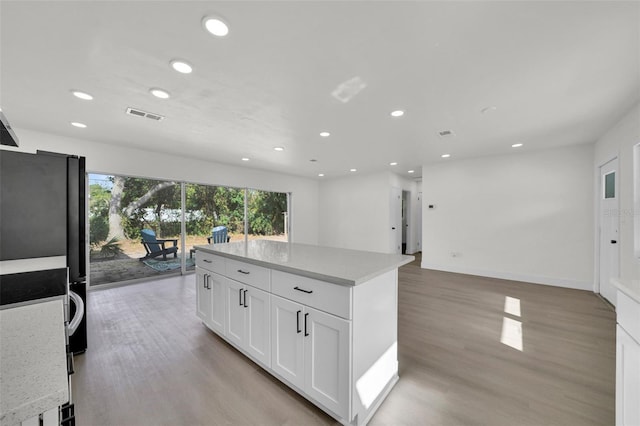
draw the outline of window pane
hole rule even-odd
[[[248,189],[248,207],[249,239],[265,239],[281,241],[288,241],[288,218],[287,193],[282,193]]]
[[[608,173],[610,174],[605,175],[605,183],[604,198],[608,199],[609,198],[615,198],[615,172]]]
[[[118,282],[179,272],[181,268],[180,237],[181,222],[180,187],[179,183],[112,175],[103,175],[89,174],[89,192],[90,280],[91,285]]]
[[[244,190],[240,189],[215,186],[192,184],[186,184],[186,210],[185,214],[186,226],[186,247],[190,250],[186,259],[193,258],[192,248],[196,245],[200,245],[230,241],[240,241],[244,239]],[[194,269],[194,265],[187,261],[187,269]]]

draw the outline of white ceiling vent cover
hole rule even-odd
[[[165,117],[161,115],[144,111],[141,110],[128,107],[126,111],[127,114],[142,117],[144,117],[157,121],[163,120]]]
[[[454,135],[453,131],[449,130],[438,131],[439,136],[444,138],[445,137],[449,137],[454,136]]]

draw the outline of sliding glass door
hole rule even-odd
[[[181,273],[195,269],[194,246],[257,239],[288,241],[288,194],[250,189],[166,181],[115,175],[89,174],[89,187],[90,285],[106,284]]]

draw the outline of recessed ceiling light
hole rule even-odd
[[[399,163],[395,162],[392,162],[388,164],[391,166],[395,166]]]
[[[324,173],[319,173],[318,176],[320,177],[324,177],[325,176]]]
[[[245,157],[244,156],[241,160],[246,162],[250,160],[249,158]]]
[[[86,128],[87,126],[88,125],[78,122],[71,122],[70,124],[75,127],[80,128]]]
[[[170,95],[167,91],[157,88],[153,88],[149,90],[151,94],[161,99],[167,99],[171,96]]]
[[[330,133],[325,131],[321,132],[320,131],[320,136],[323,137],[329,137],[330,135]]]
[[[350,172],[355,172],[358,170],[354,168],[352,168],[351,167]]]
[[[414,170],[408,170],[407,174],[408,173],[410,174],[414,173]]]
[[[402,110],[395,110],[390,113],[391,116],[396,117],[400,117],[404,115],[404,111]]]
[[[171,67],[176,71],[184,74],[188,74],[192,72],[193,70],[192,66],[188,63],[184,61],[180,60],[174,60],[170,62]]]
[[[450,154],[442,154],[441,157],[444,158],[449,158],[450,156]]]
[[[227,24],[218,18],[210,17],[205,17],[203,20],[203,24],[205,29],[212,34],[219,37],[223,37],[227,35],[229,31]]]
[[[524,145],[521,143],[515,143],[517,144],[513,144],[512,147],[515,148],[521,147]]]
[[[85,100],[93,100],[93,96],[85,92],[84,92],[73,90],[72,93],[74,96],[80,99]]]
[[[273,150],[280,152],[284,151],[284,147],[278,146],[273,148],[275,149]]]

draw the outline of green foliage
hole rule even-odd
[[[158,238],[174,237],[180,234],[181,188],[179,184],[172,184],[162,189],[157,190],[162,181],[141,178],[125,177],[121,200],[122,216],[122,226],[126,236],[131,239],[140,239],[140,231],[145,228],[154,230]],[[185,188],[186,194],[186,230],[188,235],[210,236],[213,227],[222,225],[227,227],[230,234],[245,234],[245,189],[193,184],[187,184]],[[283,213],[287,211],[287,194],[255,190],[246,190],[249,233],[263,235],[276,235],[284,233],[285,226]],[[109,183],[101,185],[96,183],[90,185],[90,198],[89,213],[91,246],[97,246],[109,236],[109,205],[112,197]],[[101,251],[107,255],[119,245],[113,239],[103,245]],[[137,204],[141,198],[150,191],[154,193],[143,203]],[[136,207],[128,214],[124,214],[124,210],[131,205]],[[111,183],[115,179],[110,177]]]
[[[138,207],[129,215],[123,215],[122,220],[123,229],[127,237],[133,239],[140,239],[140,229],[148,228],[153,229],[159,239],[169,236],[174,236],[180,234],[180,225],[174,226],[164,226],[168,222],[164,220],[164,215],[167,211],[180,209],[181,191],[180,186],[175,184],[157,191],[152,195],[148,201]],[[123,209],[139,199],[155,187],[162,182],[154,180],[141,178],[126,177],[125,179],[123,195],[121,204]]]
[[[287,212],[287,193],[272,192],[253,190],[249,190],[248,199],[248,217],[250,233],[261,235],[278,235],[284,233],[284,213]]]
[[[109,230],[109,226],[107,218],[99,216],[90,216],[89,221],[89,230],[90,244],[95,245],[104,240],[108,237]]]
[[[123,251],[120,245],[119,241],[117,237],[113,237],[108,241],[103,244],[100,249],[100,256],[104,258],[113,258],[123,253]]]
[[[107,238],[109,231],[108,214],[111,192],[98,184],[91,184],[89,188],[90,197],[89,208],[89,236],[91,245],[95,245]]]

